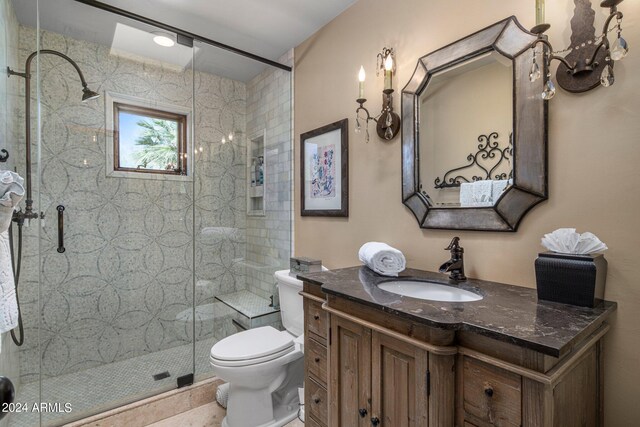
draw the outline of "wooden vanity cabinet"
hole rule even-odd
[[[387,426],[430,426],[428,417],[430,390],[429,353],[425,350],[373,330],[371,351],[372,405],[371,415],[381,418],[381,424]]]
[[[396,331],[399,330],[414,330],[418,333],[425,333],[424,328],[396,319],[394,330],[325,306],[329,314],[329,425],[350,427],[381,426],[395,426],[420,427],[453,425],[454,411],[455,349],[447,346],[433,346]],[[369,311],[365,308],[358,313],[366,318]],[[438,393],[432,393],[433,387],[438,387]]]
[[[304,346],[305,356],[304,361],[305,379],[305,425],[316,427],[327,427],[331,425],[328,421],[328,406],[329,402],[328,391],[328,349],[329,325],[329,314],[321,308],[326,299],[318,286],[311,285],[305,282],[303,286],[304,328]]]
[[[370,419],[372,414],[371,401],[371,331],[363,326],[331,315],[330,324],[331,341],[329,345],[330,352],[329,359],[330,373],[329,377],[330,403],[330,426],[344,426],[363,427],[371,425]]]
[[[410,344],[404,341],[374,330],[336,315],[330,315],[331,341],[329,347],[331,371],[329,376],[330,426],[413,426],[444,425],[429,423],[430,382],[429,354],[427,350]],[[449,370],[453,381],[453,359]]]
[[[574,427],[594,427],[603,425],[602,396],[602,338],[609,328],[605,323],[595,325],[572,350],[556,358],[522,347],[467,332],[442,330],[406,320],[377,309],[330,295],[324,299],[317,286],[305,284],[304,296],[305,318],[305,392],[307,424],[314,427],[406,427]]]
[[[595,427],[604,425],[603,400],[602,339],[610,327],[603,322],[571,351],[559,358],[550,356],[510,344],[462,332],[458,338],[459,352],[456,363],[456,426],[486,427],[490,426],[547,427]]]
[[[460,369],[462,377],[460,394],[461,408],[459,412],[465,424],[481,426],[487,425],[504,426],[513,426],[518,427],[522,425],[522,377],[511,372],[502,370],[483,362],[463,356],[459,361],[462,365]]]

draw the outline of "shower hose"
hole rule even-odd
[[[22,246],[23,240],[22,225],[18,224],[18,255],[17,264],[15,261],[13,239],[13,224],[11,224],[9,228],[9,241],[11,258],[12,268],[14,274],[15,286],[16,300],[18,308],[18,321],[19,339],[16,337],[15,328],[10,331],[13,342],[18,346],[22,346],[24,342],[24,333],[22,317],[19,300],[18,290],[21,268]]]

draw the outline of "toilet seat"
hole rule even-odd
[[[210,359],[215,365],[231,367],[236,366],[246,366],[266,362],[280,357],[294,350],[294,337],[285,331],[280,331],[270,326],[257,328],[251,329],[238,333],[232,335],[218,342],[211,348]]]

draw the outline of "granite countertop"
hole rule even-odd
[[[535,289],[474,279],[458,283],[449,280],[448,275],[407,268],[397,279],[409,279],[425,280],[458,287],[482,295],[483,299],[478,301],[458,303],[431,301],[402,296],[379,289],[378,284],[396,279],[380,275],[363,266],[346,268],[322,272],[298,274],[299,279],[322,287],[322,292],[365,304],[402,317],[434,327],[472,332],[534,350],[557,358],[568,352],[579,342],[594,331],[618,306],[615,302],[604,301],[595,308],[588,308],[537,300],[537,293]]]

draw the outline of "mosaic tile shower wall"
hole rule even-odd
[[[265,217],[247,217],[247,259],[253,264],[264,268],[247,269],[246,274],[247,285],[251,291],[265,298],[277,293],[273,271],[288,268],[292,244],[292,188],[293,182],[291,121],[292,115],[291,73],[276,69],[267,69],[250,81],[247,85],[247,135],[253,135],[266,129],[266,192]],[[293,65],[293,49],[279,59],[281,63]]]
[[[18,99],[17,94],[20,87],[17,79],[1,78],[0,83],[0,147],[8,150],[10,154],[9,160],[5,163],[0,164],[0,169],[7,170],[13,170],[18,156]],[[7,66],[14,66],[18,60],[18,30],[19,26],[10,0],[0,0],[0,69],[5,70]],[[15,387],[19,387],[19,353],[17,347],[13,343],[9,332],[0,335],[0,373],[13,381]],[[7,426],[7,417],[0,422],[0,426]]]
[[[105,177],[105,98],[85,104],[80,104],[80,85],[67,63],[42,55],[42,130],[40,209],[47,215],[42,232],[41,281],[42,304],[38,305],[37,239],[34,227],[27,230],[24,281],[22,300],[26,339],[21,355],[22,380],[26,382],[36,380],[41,356],[43,378],[79,371],[192,342],[193,269],[196,264],[196,305],[211,303],[216,293],[241,289],[245,284],[243,266],[236,260],[245,258],[244,173],[244,147],[240,138],[232,143],[220,144],[221,137],[228,128],[245,132],[246,89],[243,83],[200,72],[183,71],[111,55],[109,47],[76,40],[49,32],[41,32],[41,48],[58,50],[73,58],[84,72],[90,87],[102,93],[109,91],[187,107],[192,105],[192,83],[198,95],[195,100],[195,146],[204,148],[196,157],[196,181],[170,181]],[[20,30],[20,64],[32,52],[36,33],[34,29],[22,26]],[[56,205],[65,204],[65,254],[57,253]],[[216,331],[196,322],[197,339],[212,337]],[[196,243],[195,260],[192,253],[194,234]],[[36,346],[39,328],[41,351]]]

